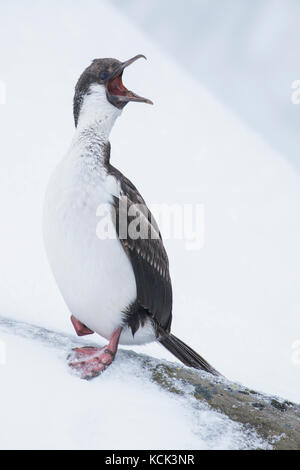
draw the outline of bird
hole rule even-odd
[[[169,269],[169,261],[158,226],[145,201],[133,183],[110,163],[111,148],[109,137],[112,127],[126,105],[130,102],[153,104],[151,100],[138,95],[126,88],[122,81],[124,69],[145,55],[139,54],[124,62],[111,58],[97,58],[83,71],[76,84],[73,105],[75,132],[68,151],[52,173],[45,195],[43,221],[44,242],[50,266],[59,289],[71,315],[71,321],[78,337],[96,333],[108,340],[106,347],[86,346],[74,348],[68,356],[68,363],[72,370],[84,379],[90,379],[99,375],[113,362],[119,344],[138,345],[157,341],[169,351],[186,366],[203,370],[217,376],[218,372],[202,357],[185,343],[171,333],[172,313],[172,287]],[[132,236],[129,225],[136,220],[137,214],[139,222],[147,236]],[[109,236],[104,236],[98,225],[103,219]]]

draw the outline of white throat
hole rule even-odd
[[[88,93],[85,96],[80,111],[76,134],[81,134],[88,130],[96,132],[102,141],[108,141],[109,135],[117,117],[121,114],[121,110],[112,105],[107,99],[105,86],[98,84],[94,84],[90,86]]]

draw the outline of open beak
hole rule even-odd
[[[120,64],[112,73],[109,77],[106,83],[106,89],[108,100],[115,106],[121,109],[130,101],[141,102],[152,104],[154,103],[150,100],[140,96],[127,89],[123,84],[122,77],[124,69],[140,58],[147,58],[143,55],[140,54]]]

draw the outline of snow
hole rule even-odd
[[[0,428],[0,449],[164,449],[245,449],[258,448],[265,449],[271,447],[252,431],[203,406],[197,407],[193,401],[164,391],[150,381],[146,371],[141,368],[134,359],[123,358],[121,352],[111,367],[97,380],[86,382],[79,379],[68,372],[65,357],[72,343],[64,338],[53,335],[48,343],[42,338],[44,344],[32,340],[32,332],[26,325],[22,325],[25,338],[5,333],[1,334],[2,341],[7,344],[7,361],[5,365],[0,366],[1,380],[1,392],[0,421],[6,425]],[[18,330],[14,325],[7,329],[0,322],[1,328],[12,333]],[[20,394],[20,382],[23,387]],[[5,406],[8,402],[12,406]]]
[[[205,242],[201,250],[186,250],[186,240],[166,240],[174,291],[174,333],[193,347],[226,376],[247,386],[300,402],[300,374],[293,347],[299,339],[300,314],[299,281],[300,267],[299,176],[280,154],[276,153],[257,135],[246,128],[199,83],[191,78],[132,24],[106,2],[93,0],[73,2],[64,0],[58,4],[30,1],[6,3],[2,6],[0,37],[1,59],[1,81],[6,83],[6,104],[0,105],[0,125],[2,130],[0,144],[1,167],[0,182],[1,225],[0,242],[0,315],[34,323],[73,334],[68,311],[62,300],[49,270],[42,242],[41,219],[44,191],[51,172],[69,145],[73,134],[72,99],[74,85],[83,68],[95,57],[112,56],[123,60],[143,52],[149,61],[137,63],[125,72],[124,82],[134,91],[153,100],[155,107],[131,103],[119,119],[111,135],[112,162],[134,182],[149,203],[204,204]],[[30,341],[1,333],[0,339],[7,342],[8,366],[0,366],[1,392],[0,417],[8,426],[0,441],[0,447],[107,448],[153,447],[164,448],[241,448],[242,433],[229,426],[223,432],[217,417],[208,410],[196,412],[136,375],[132,364],[116,363],[100,378],[92,382],[82,382],[69,374],[62,358]],[[174,359],[157,344],[135,349],[160,358]],[[195,434],[200,421],[203,430]]]

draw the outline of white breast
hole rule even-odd
[[[95,168],[92,162],[87,159],[75,159],[68,155],[58,167],[52,177],[47,190],[44,215],[44,237],[49,260],[56,280],[64,299],[73,315],[90,328],[104,337],[109,338],[113,331],[122,324],[123,316],[122,312],[136,299],[136,285],[133,270],[129,260],[118,238],[101,240],[96,236],[96,229],[99,219],[96,215],[99,204],[112,204],[112,197],[108,191],[114,182],[116,189],[117,181],[112,182],[111,176],[107,179],[102,168]],[[133,341],[130,331],[125,331],[121,339],[123,343],[145,342],[138,334]]]
[[[115,329],[122,325],[126,309],[136,298],[136,282],[131,264],[117,236],[112,239],[100,239],[96,233],[99,216],[99,206],[106,203],[112,206],[113,196],[120,196],[119,182],[112,176],[107,174],[104,164],[109,133],[116,119],[122,113],[107,100],[105,87],[98,84],[92,84],[82,103],[78,123],[70,151],[57,168],[51,179],[47,190],[44,213],[44,235],[46,248],[50,263],[59,288],[72,314],[89,328],[108,339]],[[124,327],[120,340],[122,344],[140,344],[155,340],[152,324],[148,321],[144,328],[140,328],[133,337],[129,327]],[[111,231],[116,231],[110,219]]]

